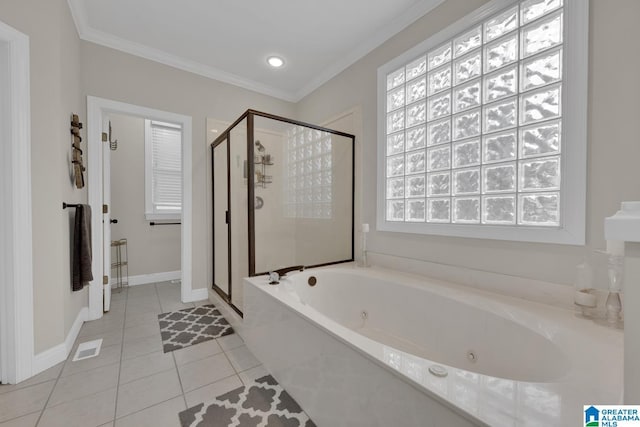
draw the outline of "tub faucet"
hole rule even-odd
[[[283,268],[276,270],[268,272],[269,278],[269,284],[273,285],[278,284],[280,279],[285,276],[289,272],[298,270],[303,271],[305,267],[302,265],[297,265],[299,266],[294,266]]]

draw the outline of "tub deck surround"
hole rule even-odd
[[[567,309],[574,309],[574,290],[572,286],[488,271],[404,257],[369,251],[368,258],[373,265],[384,268],[401,271],[444,281],[451,282],[490,293],[519,298],[525,300]]]
[[[336,267],[310,270],[294,274],[276,286],[268,286],[266,277],[245,278],[245,314],[243,336],[249,347],[319,426],[332,425],[368,426],[487,425],[495,426],[538,425],[565,426],[580,423],[584,404],[618,404],[622,402],[623,372],[623,333],[576,317],[572,311],[387,269]],[[442,379],[428,372],[434,364],[445,367],[448,375]],[[318,283],[311,288],[307,283],[312,275]]]

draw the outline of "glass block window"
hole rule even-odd
[[[563,143],[563,95],[565,74],[563,69],[565,4],[563,0],[525,0],[517,2],[432,47],[386,74],[384,105],[384,218],[388,222],[556,227],[561,226],[561,192]]]
[[[332,219],[332,139],[330,133],[300,126],[293,126],[286,131],[284,180],[285,208],[285,216],[292,218]]]

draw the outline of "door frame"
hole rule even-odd
[[[183,200],[181,222],[181,302],[190,302],[205,298],[200,289],[194,291],[192,285],[193,258],[192,253],[192,196],[192,117],[93,96],[87,96],[87,126],[88,148],[87,164],[88,180],[88,200],[93,212],[92,221],[93,236],[92,243],[93,258],[92,267],[94,279],[89,284],[89,320],[100,319],[103,314],[103,242],[102,231],[103,179],[103,158],[102,145],[103,119],[110,114],[121,114],[162,121],[179,123],[183,126],[182,161],[182,192]]]
[[[113,265],[111,258],[111,210],[106,214],[102,214],[103,226],[102,230],[103,246],[103,265]],[[111,133],[110,118],[104,115],[102,116],[102,128],[108,135],[108,142],[102,141],[102,162],[103,170],[111,170],[110,163],[111,159],[110,148],[112,138]],[[110,310],[112,288],[111,279],[111,269],[102,272],[108,279],[108,285],[102,285],[108,288],[108,292],[103,292],[103,307],[106,311]],[[104,204],[111,205],[111,174],[108,175],[109,179],[105,180],[105,175],[103,172],[102,192]],[[108,221],[109,227],[104,227],[105,221]],[[106,193],[109,197],[104,197]]]
[[[0,255],[3,265],[0,275],[0,380],[4,383],[16,383],[31,377],[34,355],[33,282],[31,169],[30,80],[29,37],[0,21],[0,41],[8,45],[6,53],[8,64],[0,83],[10,98],[0,106],[0,121],[5,132],[0,139],[3,156],[0,172],[8,203],[0,203],[0,224],[8,236],[0,242]]]

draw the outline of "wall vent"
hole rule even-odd
[[[88,342],[80,343],[72,360],[75,362],[76,361],[82,360],[98,356],[99,355],[103,339],[99,339],[91,341]]]

